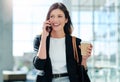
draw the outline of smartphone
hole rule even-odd
[[[52,27],[50,26],[51,27],[46,27],[46,29],[49,33],[50,32],[52,31]]]

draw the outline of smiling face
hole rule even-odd
[[[60,31],[64,31],[64,26],[67,22],[68,21],[65,17],[65,15],[63,11],[59,9],[55,9],[51,11],[50,16],[50,20],[49,18],[52,28],[53,31],[58,31],[56,32]]]

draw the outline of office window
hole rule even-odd
[[[119,62],[120,55],[119,57],[120,51],[119,47],[120,43],[120,37],[119,39],[120,31],[119,33],[120,25],[120,5],[118,0],[114,1],[114,0],[77,0],[72,0],[71,3],[72,20],[73,22],[74,27],[76,28],[74,34],[81,38],[82,40],[89,41],[93,43],[93,52],[91,58],[89,58],[88,67],[89,70],[88,73],[90,77],[92,82],[114,82],[112,81],[120,82],[120,78],[119,80],[118,78],[120,74],[117,69],[119,69],[120,65],[120,60]]]
[[[25,52],[33,52],[33,40],[35,36],[41,33],[41,28],[46,16],[48,9],[52,3],[57,2],[57,0],[43,0],[44,1],[38,0],[13,0],[13,55],[16,56],[23,56]],[[58,0],[60,2],[63,0]]]

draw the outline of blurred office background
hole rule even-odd
[[[89,58],[88,63],[88,72],[90,79],[91,77],[91,82],[120,82],[120,48],[120,0],[42,0],[44,1],[38,0],[0,0],[0,82],[2,82],[4,77],[3,74],[3,70],[19,71],[23,72],[27,74],[27,81],[30,82],[34,82],[37,72],[34,68],[32,64],[32,59],[35,54],[34,55],[33,46],[33,40],[35,36],[41,33],[42,29],[42,25],[45,19],[48,9],[52,3],[59,1],[59,2],[63,2],[67,7],[70,13],[74,28],[73,35],[74,35],[80,38],[85,41],[90,41],[93,45],[93,49],[91,58]]]

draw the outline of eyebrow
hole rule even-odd
[[[54,15],[55,14],[51,14],[50,16]],[[60,15],[65,15],[63,14],[57,14]]]

